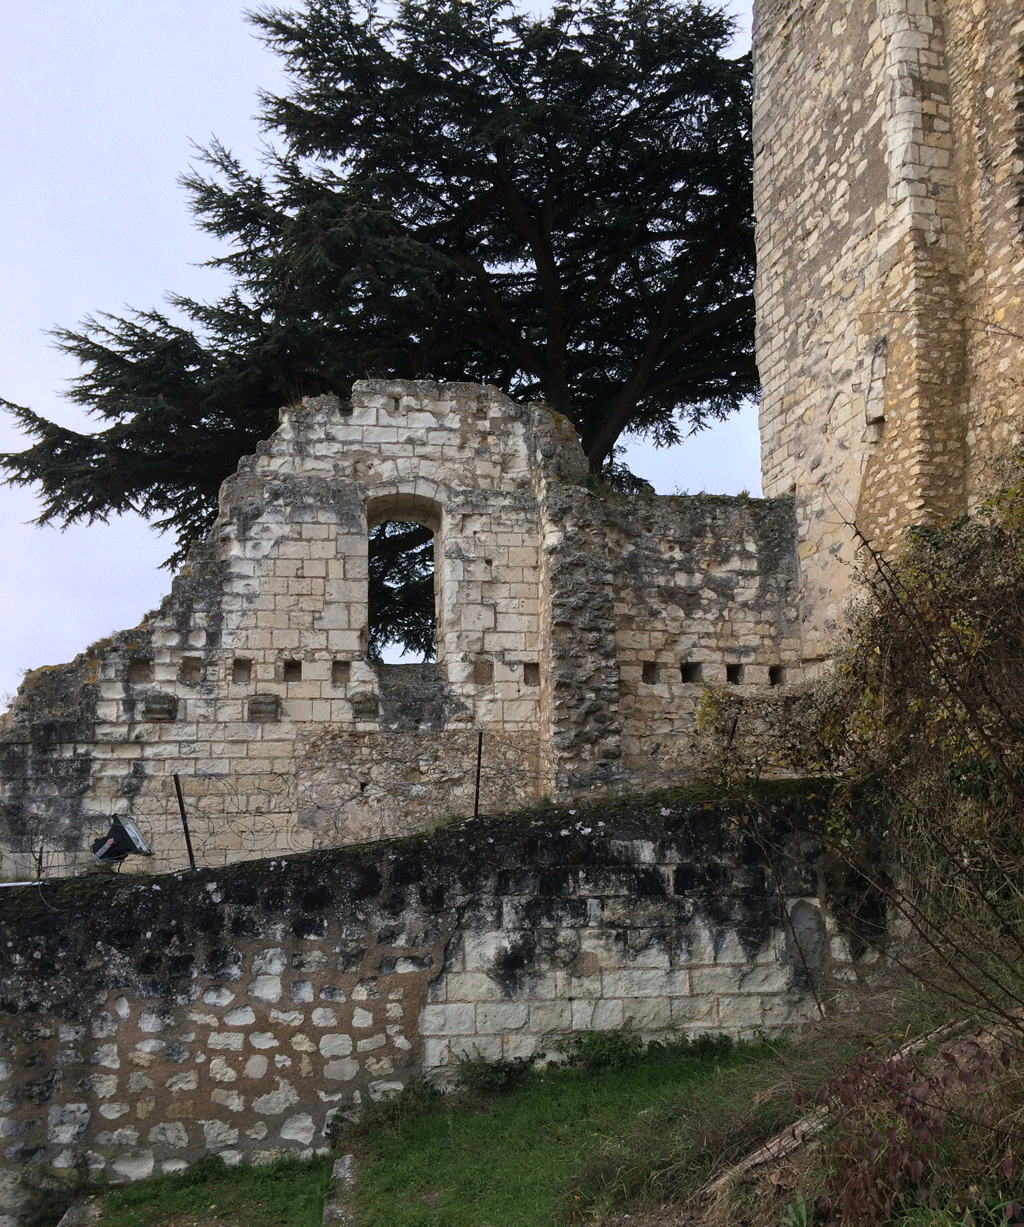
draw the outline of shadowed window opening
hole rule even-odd
[[[370,529],[368,543],[368,632],[367,655],[371,660],[403,661],[407,664],[434,660],[436,625],[434,570],[434,533],[429,527],[410,521],[386,521]]]

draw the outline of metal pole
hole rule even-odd
[[[478,733],[477,762],[476,767],[476,783],[474,813],[474,818],[479,815],[480,788],[481,772],[483,732],[481,729]]]
[[[190,835],[179,777],[175,771],[172,776],[176,792],[184,835],[191,868],[194,872],[196,865]]]

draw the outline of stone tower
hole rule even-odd
[[[801,564],[801,620],[807,661],[822,657],[853,580],[856,546],[852,523],[874,544],[889,549],[910,525],[966,511],[988,488],[990,462],[1017,437],[1020,416],[1024,310],[1024,12],[1016,0],[755,0],[755,204],[758,221],[758,357],[764,388],[760,414],[765,495],[796,494]]]

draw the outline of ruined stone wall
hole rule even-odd
[[[171,594],[142,626],[95,645],[70,665],[30,674],[0,732],[3,875],[35,877],[75,871],[113,813],[133,817],[154,847],[162,870],[187,863],[172,775],[181,778],[197,861],[206,865],[422,830],[447,816],[492,811],[537,795],[576,796],[607,788],[639,787],[701,773],[694,735],[695,708],[704,682],[771,688],[785,676],[797,681],[800,649],[792,633],[796,573],[791,502],[741,499],[622,497],[584,482],[585,460],[570,425],[541,407],[517,407],[491,388],[374,382],[356,385],[351,404],[326,396],[283,411],[281,429],[224,484],[216,528],[174,581]],[[434,531],[438,660],[428,665],[378,664],[367,658],[368,529],[390,518],[417,521]]]
[[[564,505],[558,512],[574,525],[559,562],[560,592],[576,595],[576,603],[564,615],[566,641],[562,655],[553,654],[553,669],[568,691],[567,705],[575,718],[565,788],[580,787],[583,742],[594,748],[594,781],[612,781],[633,788],[695,776],[709,770],[698,737],[699,713],[709,686],[740,695],[762,694],[778,698],[802,679],[801,648],[797,624],[797,566],[792,501],[699,496],[644,499],[613,495],[597,500],[563,487],[556,492]]]
[[[4,727],[4,804],[12,843],[23,848],[5,863],[5,873],[31,874],[41,858],[50,873],[74,868],[85,844],[108,813],[128,813],[150,832],[166,868],[181,863],[184,851],[170,773],[181,774],[204,863],[368,838],[412,827],[473,804],[476,738],[466,730],[500,730],[502,747],[492,746],[481,798],[486,808],[542,790],[535,769],[500,775],[501,757],[535,761],[546,737],[540,702],[540,531],[536,488],[549,471],[572,476],[582,463],[575,437],[545,411],[516,407],[491,388],[374,383],[358,385],[350,404],[329,396],[283,411],[280,430],[224,484],[217,527],[175,582],[170,597],[138,629],[96,646],[69,667],[30,676]],[[434,530],[438,590],[437,664],[412,671],[367,660],[367,529],[387,518],[414,520]],[[55,690],[75,718],[50,708]],[[73,775],[74,796],[57,778]]]
[[[813,826],[815,800],[782,796],[741,812],[702,798],[660,794],[601,806],[543,810],[459,825],[424,837],[162,876],[97,875],[0,891],[0,1164],[9,1198],[25,1165],[67,1171],[80,1156],[114,1182],[179,1168],[207,1154],[255,1161],[323,1146],[330,1115],[424,1075],[444,1076],[463,1054],[503,1060],[527,1055],[576,1030],[633,1026],[646,1036],[672,1026],[684,1032],[774,1030],[814,1010],[814,994],[827,994],[833,974],[848,971],[851,944],[828,915]]]
[[[758,220],[758,359],[764,387],[761,411],[764,492],[796,495],[802,576],[801,617],[807,660],[823,657],[853,581],[854,524],[881,548],[890,548],[910,524],[956,514],[985,486],[987,459],[1017,435],[1020,341],[1008,332],[1024,333],[1024,247],[1021,228],[1021,49],[1024,25],[1017,0],[868,0],[854,8],[842,0],[759,0],[755,6],[755,204]]]

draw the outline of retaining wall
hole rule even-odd
[[[815,801],[797,798],[744,808],[662,794],[597,807],[552,809],[459,825],[414,838],[152,877],[107,874],[0,891],[3,992],[0,1002],[0,1147],[9,1196],[24,1165],[67,1171],[83,1153],[91,1167],[117,1182],[179,1168],[206,1154],[256,1161],[322,1147],[331,1115],[425,1075],[445,1076],[464,1053],[508,1059],[529,1054],[570,1031],[634,1026],[647,1035],[673,1026],[685,1032],[775,1030],[807,1015],[849,963],[848,943],[827,913],[813,825]]]

